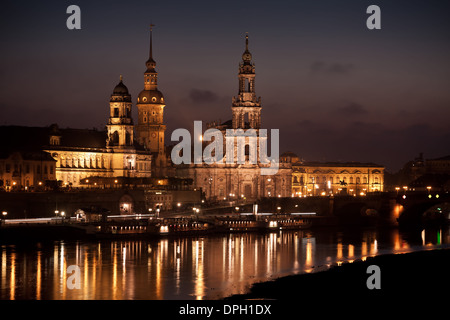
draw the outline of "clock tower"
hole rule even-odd
[[[248,48],[248,35],[246,35],[246,48],[242,56],[242,61],[239,65],[239,71],[238,75],[239,83],[239,88],[238,95],[232,99],[232,125],[233,129],[249,129],[249,128],[258,130],[261,126],[261,97],[256,97],[255,88],[255,67],[252,61],[252,56]]]
[[[153,155],[153,163],[152,169],[155,168],[154,174],[158,176],[163,174],[162,170],[166,165],[164,137],[166,126],[163,121],[163,117],[165,104],[163,94],[158,90],[157,86],[158,74],[155,69],[156,63],[153,58],[152,47],[152,29],[154,25],[151,25],[150,32],[150,45],[149,58],[146,63],[146,70],[144,73],[144,90],[140,92],[137,99],[138,123],[136,127],[136,131],[139,143],[145,146]]]

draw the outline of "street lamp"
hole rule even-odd
[[[2,223],[4,222],[2,221],[6,219],[7,212],[6,211],[2,211],[2,217],[4,218],[0,219],[1,224]]]

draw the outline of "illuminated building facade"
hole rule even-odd
[[[347,162],[340,163],[338,162],[311,162],[299,161],[299,158],[292,153],[286,153],[281,156],[282,162],[292,162],[292,196],[319,196],[344,194],[347,195],[364,195],[370,192],[380,192],[384,191],[384,166],[371,163]]]
[[[192,179],[194,188],[201,188],[207,199],[219,201],[228,200],[239,200],[252,201],[264,197],[286,197],[291,195],[291,163],[280,163],[277,173],[273,175],[261,175],[261,168],[265,166],[259,160],[259,148],[261,139],[268,139],[259,135],[261,127],[261,98],[256,96],[255,87],[255,67],[252,61],[252,56],[248,49],[248,36],[246,36],[246,48],[242,56],[242,60],[239,65],[239,71],[238,75],[239,85],[238,95],[232,98],[232,120],[221,124],[215,122],[208,124],[207,128],[214,128],[220,130],[224,138],[224,146],[227,139],[226,129],[254,129],[257,137],[246,137],[245,163],[226,163],[226,152],[223,161],[211,164],[182,164],[177,166],[176,173],[178,177]],[[257,162],[248,161],[250,145],[256,146]],[[236,151],[236,144],[233,145]]]
[[[36,151],[38,152],[13,152],[9,154],[0,154],[0,187],[7,191],[11,191],[27,190],[30,188],[37,188],[44,189],[47,185],[49,181],[54,181],[56,178],[56,162],[48,153]]]
[[[131,96],[121,77],[119,83],[115,87],[110,99],[110,109],[108,122],[106,126],[107,131],[101,131],[81,129],[59,129],[55,124],[50,128],[49,143],[44,150],[51,154],[57,162],[56,179],[61,181],[63,186],[83,187],[100,185],[111,187],[118,182],[116,178],[122,177],[131,178],[150,178],[152,157],[150,152],[136,142],[134,138],[134,127],[131,115]],[[87,178],[102,178],[100,183],[96,180]]]
[[[158,79],[158,74],[155,69],[157,64],[153,58],[152,39],[152,28],[150,31],[150,45],[149,58],[146,63],[146,70],[144,73],[144,89],[139,94],[137,99],[138,119],[138,123],[136,127],[137,141],[153,154],[153,176],[162,177],[166,175],[167,159],[165,149],[165,140],[164,136],[166,128],[163,120],[165,103],[163,94],[158,89],[157,83]]]

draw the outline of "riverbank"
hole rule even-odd
[[[353,303],[355,299],[370,299],[366,301],[407,301],[434,302],[449,297],[448,293],[450,281],[450,248],[399,254],[391,254],[369,257],[364,261],[359,260],[352,263],[346,263],[340,266],[334,266],[325,271],[282,277],[272,281],[253,284],[248,294],[234,295],[224,300],[263,299],[271,299],[283,301],[295,300],[303,305],[307,302],[327,301],[336,301]],[[369,265],[375,265],[379,267],[379,279],[380,289],[368,289],[367,285],[368,277],[370,283],[374,283],[374,272],[367,273]]]

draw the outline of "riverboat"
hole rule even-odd
[[[28,218],[25,224],[18,220],[14,224],[12,220],[7,223],[3,223],[0,234],[7,238],[12,235],[28,234],[39,239],[39,235],[47,237],[62,237],[124,238],[137,237],[144,238],[148,237],[171,236],[200,235],[223,233],[250,232],[274,232],[282,230],[297,230],[312,227],[312,218],[306,214],[269,214],[253,214],[204,216],[200,217],[160,218],[148,215],[136,215],[108,216],[100,221],[78,221],[74,219],[51,219],[32,221]]]

